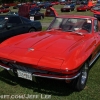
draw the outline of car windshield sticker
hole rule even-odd
[[[87,19],[87,23],[91,23],[91,20]]]

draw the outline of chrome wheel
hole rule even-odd
[[[86,80],[87,80],[88,72],[88,67],[86,63],[85,64],[81,72],[82,76],[81,74],[81,84],[85,84]]]
[[[72,85],[74,85],[74,89],[78,91],[80,91],[84,89],[85,88],[88,77],[89,67],[88,62],[85,62],[81,70],[80,71],[80,76],[72,81]]]

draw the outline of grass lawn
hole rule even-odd
[[[89,76],[85,89],[80,92],[73,91],[64,81],[55,80],[47,79],[42,79],[42,83],[40,80],[39,83],[32,82],[30,81],[15,77],[9,75],[6,71],[1,68],[0,69],[0,100],[19,100],[18,98],[18,95],[26,97],[23,99],[24,98],[20,99],[21,100],[100,100],[100,57],[94,64],[91,69],[89,73]],[[58,14],[76,14],[87,15],[91,16],[93,15],[90,11],[84,12],[78,12],[74,11],[70,12],[60,12],[60,9],[62,5],[57,5],[59,6],[54,6],[55,9],[57,9]],[[43,23],[48,23],[48,24],[52,21],[53,17],[46,17],[42,20],[40,20],[42,24]],[[44,30],[48,27],[43,27],[43,31]],[[43,9],[42,12],[45,12],[45,9]],[[12,99],[8,99],[11,97],[9,96],[12,96]],[[14,96],[14,94],[16,99],[13,98]],[[31,98],[33,95],[33,99]],[[29,98],[30,95],[30,99]],[[3,96],[5,97],[2,97]]]

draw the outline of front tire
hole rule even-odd
[[[76,86],[74,88],[76,89],[74,90],[80,91],[84,89],[85,88],[88,77],[89,67],[88,63],[87,62],[85,63],[84,64],[81,70],[80,71],[80,76],[74,80],[74,84],[72,84]]]

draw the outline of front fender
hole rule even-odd
[[[95,41],[94,41],[91,43],[89,43],[90,39],[88,42],[81,42],[80,45],[75,46],[75,45],[71,47],[69,52],[66,52],[66,56],[65,61],[62,66],[62,68],[61,66],[62,70],[66,70],[64,69],[71,70],[76,69],[80,67],[82,66],[80,65],[84,65],[83,64],[90,56],[94,50],[95,48],[94,43],[95,45]]]

